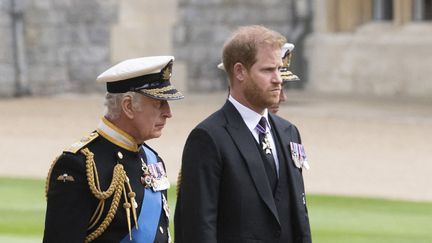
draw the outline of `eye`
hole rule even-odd
[[[160,100],[158,103],[158,107],[156,108],[161,109],[164,107],[168,105],[168,101],[164,100]]]
[[[274,68],[270,67],[266,68],[263,70],[268,73],[270,73],[274,71]]]
[[[158,109],[160,109],[162,107],[163,101],[159,100],[156,100],[154,103],[154,107]]]

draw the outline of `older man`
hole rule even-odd
[[[311,238],[302,173],[302,169],[307,165],[304,154],[298,130],[293,124],[268,112],[267,108],[278,102],[282,86],[280,71],[282,66],[281,49],[286,40],[281,34],[261,26],[247,26],[237,29],[226,42],[223,51],[223,63],[229,79],[230,94],[224,106],[196,126],[190,133],[185,145],[182,159],[181,178],[175,215],[175,235],[177,243],[250,243],[254,242],[271,243],[311,243]]]
[[[107,91],[105,102],[106,111],[95,131],[63,151],[53,164],[47,177],[47,206],[44,237],[44,242],[160,242],[166,243],[170,241],[168,226],[168,208],[166,191],[169,187],[164,163],[155,151],[145,144],[147,140],[160,137],[167,120],[172,116],[168,100],[176,100],[184,97],[170,83],[172,67],[174,59],[172,56],[155,56],[127,60],[112,67],[98,77],[97,81],[106,83]]]

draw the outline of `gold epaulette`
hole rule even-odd
[[[177,181],[176,192],[177,196],[178,196],[181,184],[182,178],[182,170],[180,169],[178,174]]]
[[[95,132],[92,133],[80,139],[80,141],[76,142],[69,147],[69,148],[64,150],[64,152],[76,153],[82,148],[88,144],[92,141],[99,136],[99,134]]]

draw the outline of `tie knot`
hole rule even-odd
[[[265,133],[266,133],[267,122],[265,117],[262,117],[256,127],[259,132],[264,134]]]

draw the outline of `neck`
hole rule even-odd
[[[241,104],[245,106],[259,114],[263,115],[265,110],[265,108],[259,107],[254,106],[252,103],[248,101],[246,97],[240,93],[238,93],[231,91],[230,94],[233,98]]]
[[[144,143],[144,141],[138,141],[136,138],[136,136],[133,131],[134,131],[133,126],[132,128],[130,120],[126,120],[128,119],[121,115],[119,115],[121,116],[115,119],[111,119],[106,117],[105,118],[117,127],[127,134],[133,138],[135,143],[139,145]]]

